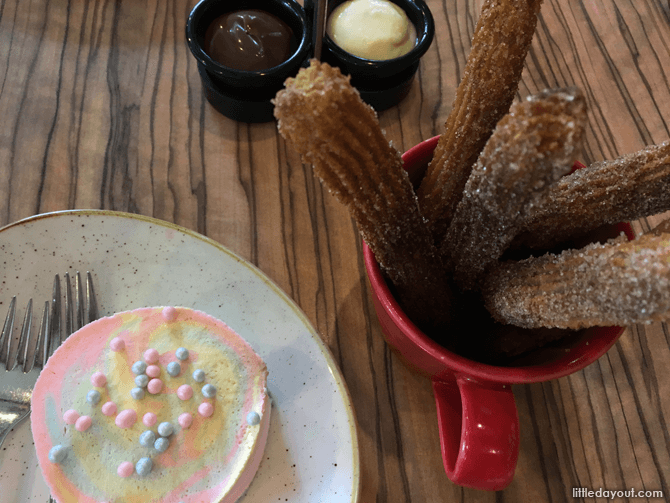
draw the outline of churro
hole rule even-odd
[[[523,231],[513,242],[513,248],[524,247],[544,249],[590,231],[602,225],[633,220],[670,210],[670,140],[660,144],[647,147],[641,151],[610,160],[595,163],[562,178],[548,192],[542,204],[536,206],[525,223]]]
[[[426,219],[436,242],[442,242],[471,170],[498,121],[507,113],[517,91],[526,55],[532,41],[542,0],[487,0],[484,4],[476,26],[471,48],[462,79],[457,89],[456,96],[432,160],[418,191],[419,203],[422,213]]]
[[[580,249],[563,251],[560,255],[548,254],[515,262],[505,262],[496,267],[487,277],[483,293],[486,307],[497,321],[524,327],[552,327],[576,329],[593,326],[621,326],[670,319],[670,234],[653,235],[647,234],[632,241],[620,239],[603,244],[592,244]]]
[[[280,133],[302,157],[303,161],[312,165],[315,173],[342,203],[346,205],[357,224],[360,232],[383,270],[395,287],[401,304],[416,324],[427,329],[447,323],[451,318],[451,293],[442,263],[419,211],[417,199],[408,176],[403,168],[400,154],[385,138],[374,110],[362,101],[358,92],[338,69],[313,60],[308,68],[301,69],[295,78],[287,79],[285,87],[275,98],[275,113]]]
[[[577,88],[545,91],[514,104],[507,115],[501,119],[476,163],[465,186],[463,196],[457,207],[446,236],[442,244],[442,252],[458,286],[464,290],[476,289],[485,270],[502,255],[516,234],[526,214],[539,200],[549,185],[568,172],[573,164],[575,150],[580,145],[586,121],[585,99]]]

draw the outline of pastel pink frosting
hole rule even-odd
[[[39,465],[54,496],[61,503],[94,503],[108,501],[134,501],[151,502],[208,501],[220,503],[233,503],[242,495],[253,478],[262,457],[269,430],[270,404],[266,389],[267,370],[263,361],[247,343],[222,322],[201,312],[183,308],[142,308],[98,320],[72,335],[49,360],[34,388],[31,423]],[[224,397],[219,395],[207,401],[191,400],[194,394],[193,370],[202,368],[206,375],[205,384],[216,377],[206,373],[222,359],[232,361],[240,407],[234,407],[235,417],[226,418],[230,411],[215,404]],[[148,452],[137,440],[142,432],[164,421],[170,421],[175,428],[167,452],[152,455],[152,477],[142,479],[135,471],[134,463]],[[144,398],[130,397],[136,375],[129,371],[133,363],[140,360],[147,362],[149,373],[155,374],[154,365],[164,377],[150,379]],[[181,362],[182,370],[178,376],[169,376],[165,368],[174,358],[177,347],[187,347],[189,359]],[[68,455],[61,464],[48,461],[48,451],[57,444],[68,446]],[[100,390],[101,400],[95,406],[85,400],[92,384]],[[260,425],[247,425],[245,416],[252,411],[260,413]],[[198,334],[176,341],[169,333]],[[213,339],[200,347],[203,333]],[[212,381],[217,390],[227,389],[225,384]],[[99,459],[90,460],[91,452],[100,452]]]

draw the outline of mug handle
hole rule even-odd
[[[468,377],[458,376],[455,381],[432,381],[437,408],[437,416],[443,462],[447,476],[456,484],[477,489],[494,491],[504,489],[512,480],[517,462],[519,447],[519,421],[513,394],[510,385],[491,383],[482,384]]]

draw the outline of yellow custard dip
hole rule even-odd
[[[387,0],[347,0],[335,8],[329,17],[327,23],[327,33],[338,46],[352,55],[371,60],[385,60],[399,57],[409,52],[416,44],[416,29],[402,8]]]

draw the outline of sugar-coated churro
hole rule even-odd
[[[526,55],[532,41],[542,0],[486,0],[476,26],[471,49],[462,78],[457,90],[454,102],[432,160],[418,191],[419,202],[422,213],[427,220],[436,242],[441,242],[446,232],[472,167],[498,121],[507,113],[517,91]]]
[[[457,208],[441,247],[449,269],[453,269],[456,284],[462,289],[469,290],[476,288],[486,269],[500,257],[516,234],[526,214],[538,201],[549,185],[568,172],[573,164],[575,150],[580,145],[586,121],[585,99],[577,88],[546,90],[514,104],[507,115],[501,119],[476,163],[465,186],[463,196]]]
[[[603,244],[592,244],[581,249],[565,251],[558,255],[549,254],[520,261],[501,263],[487,277],[483,293],[487,309],[497,321],[524,327],[554,327],[575,329],[592,326],[626,326],[632,324],[670,319],[670,234],[653,235],[648,233],[632,241],[617,240]]]
[[[418,202],[398,151],[392,147],[384,136],[374,110],[362,101],[358,92],[338,69],[314,60],[308,68],[301,69],[296,77],[286,81],[285,88],[275,97],[275,114],[280,134],[302,155],[303,161],[312,165],[316,174],[342,203],[346,205],[357,224],[360,232],[383,270],[395,285],[402,306],[417,325],[427,328],[442,325],[451,319],[450,303],[452,295],[442,263],[419,211]]]
[[[598,162],[562,178],[549,191],[542,204],[536,206],[525,223],[523,232],[515,239],[512,246],[545,249],[580,234],[586,233],[602,225],[633,220],[670,210],[670,140],[660,144],[647,147],[639,152],[625,155],[613,160]]]

